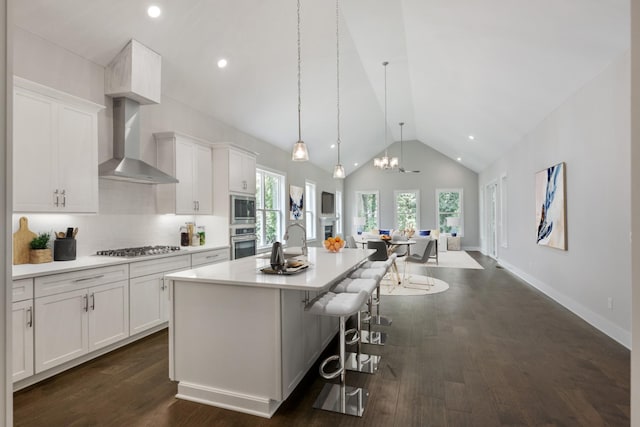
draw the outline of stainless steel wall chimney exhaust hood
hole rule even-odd
[[[99,176],[103,178],[148,184],[178,183],[177,179],[148,164],[140,159],[139,105],[136,101],[125,98],[113,98],[113,158],[99,165]]]
[[[177,179],[141,160],[139,113],[140,104],[156,104],[160,102],[160,71],[161,58],[158,54],[136,41],[132,39],[125,47],[111,62],[107,67],[105,73],[105,81],[106,95],[113,96],[113,158],[99,165],[99,174],[100,178],[148,184],[155,184],[178,183]]]

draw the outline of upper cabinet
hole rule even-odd
[[[180,183],[157,185],[157,191],[158,213],[193,214],[213,214],[213,171],[212,148],[210,144],[205,141],[189,136],[173,132],[155,133],[154,135],[157,145],[157,164],[159,169],[177,178]]]
[[[221,146],[214,149],[214,159],[216,167],[216,184],[217,188],[225,189],[232,193],[250,194],[255,195],[256,189],[256,158],[255,154],[232,146]]]
[[[13,207],[15,212],[43,212],[98,213],[98,136],[97,113],[105,107],[91,102],[18,77],[14,77],[13,169],[14,185],[14,202]]]

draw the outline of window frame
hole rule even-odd
[[[343,219],[344,215],[344,211],[342,194],[343,194],[342,190],[335,190],[335,213],[336,229],[335,234],[344,237],[344,224]]]
[[[361,209],[361,195],[366,194],[375,194],[376,198],[375,227],[369,230],[363,228],[363,232],[369,232],[376,229],[380,229],[380,192],[377,190],[355,190],[356,204],[356,217],[361,217],[360,213]]]
[[[318,227],[317,220],[317,186],[315,182],[310,180],[305,180],[305,200],[304,213],[305,219],[306,239],[308,242],[317,240],[317,231]]]
[[[414,230],[420,230],[420,190],[416,189],[412,189],[408,190],[394,190],[394,197],[393,201],[394,205],[394,230],[400,230],[398,215],[398,206],[397,202],[399,194],[405,194],[412,193],[416,195],[416,210],[415,215],[416,219],[414,225]]]
[[[256,170],[256,236],[257,240],[256,247],[258,252],[267,250],[271,247],[271,243],[261,244],[266,241],[265,230],[261,230],[258,234],[257,224],[259,215],[262,219],[262,223],[265,224],[265,212],[275,212],[279,214],[278,226],[280,235],[284,233],[286,217],[287,213],[285,184],[286,180],[286,173],[257,165]],[[267,209],[260,207],[258,202],[261,201],[264,207],[264,195],[265,175],[269,175],[277,177],[280,196],[279,199],[279,208],[273,209]],[[262,197],[258,197],[258,191],[262,191]],[[281,236],[277,235],[275,241],[279,241]],[[257,177],[261,174],[262,178]]]
[[[507,229],[508,221],[508,204],[508,178],[506,173],[503,173],[500,177],[499,192],[500,190],[500,233],[499,237],[500,241],[500,246],[504,248],[508,248],[508,227]]]
[[[459,212],[460,224],[457,229],[457,236],[464,237],[464,195],[463,188],[437,188],[435,192],[436,221],[437,228],[440,233],[445,233],[449,234],[449,232],[443,231],[440,225],[440,215],[451,213],[449,212],[440,212],[440,194],[445,193],[452,193],[456,192],[459,193]]]

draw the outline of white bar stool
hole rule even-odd
[[[319,370],[320,375],[326,379],[332,379],[340,377],[340,384],[326,383],[314,404],[314,408],[356,416],[362,416],[369,392],[365,389],[347,386],[345,382],[345,370],[346,318],[357,313],[368,298],[367,292],[363,290],[358,293],[339,293],[327,292],[310,301],[305,308],[309,313],[326,316],[339,317],[340,329],[340,350],[339,355],[330,356],[321,363]],[[338,361],[339,368],[333,372],[327,373],[324,370],[327,364],[334,360]],[[354,343],[360,338],[356,330],[350,343]]]
[[[346,352],[345,367],[349,370],[372,374],[376,372],[379,366],[381,357],[377,355],[364,354],[361,350],[362,339],[357,341],[357,349],[356,353],[350,352]],[[335,293],[359,293],[363,291],[367,292],[368,298],[366,302],[368,309],[369,319],[371,315],[373,296],[373,292],[377,286],[376,280],[372,279],[356,279],[346,278],[335,286],[331,291]],[[362,318],[360,310],[358,310],[357,317],[357,331],[360,337],[362,337]]]

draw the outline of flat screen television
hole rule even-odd
[[[325,192],[323,191],[321,194],[321,214],[335,214],[335,199],[333,193]]]

